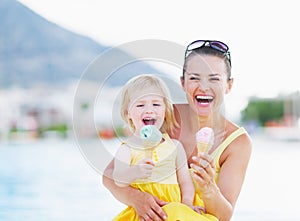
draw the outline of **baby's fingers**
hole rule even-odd
[[[206,213],[206,211],[204,207],[198,206],[194,206],[193,209],[194,211],[200,214],[205,213]]]
[[[145,158],[141,159],[141,160],[136,163],[138,164],[148,164],[154,166],[154,163],[152,159],[148,158]]]

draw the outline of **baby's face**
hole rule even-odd
[[[128,113],[128,118],[131,119],[135,127],[135,134],[138,135],[142,127],[146,125],[154,125],[159,129],[160,129],[164,122],[166,109],[163,96],[157,93],[141,93],[141,95],[139,96],[133,96],[133,98],[130,103]]]

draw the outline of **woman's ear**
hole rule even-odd
[[[180,78],[181,85],[184,91],[185,91],[184,83],[184,79],[182,75]]]
[[[231,91],[233,84],[234,79],[232,78],[230,78],[227,83],[226,92],[225,93],[227,94]]]

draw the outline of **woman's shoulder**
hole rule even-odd
[[[236,133],[240,135],[236,137],[242,137],[243,140],[249,140],[249,141],[251,140],[249,135],[246,130],[246,129],[243,128],[243,127],[236,124],[230,121],[227,121],[227,136],[232,135],[230,134]]]
[[[230,136],[230,135],[234,137],[234,138],[230,145],[231,146],[233,150],[239,150],[233,152],[239,152],[241,151],[250,153],[252,148],[252,142],[250,137],[246,130],[242,127],[234,123],[228,121],[227,134],[228,135],[226,137]],[[242,148],[242,149],[240,148],[241,146]],[[234,135],[236,136],[233,136]]]
[[[219,164],[220,166],[229,158],[234,161],[241,161],[248,162],[249,159],[251,155],[252,149],[252,143],[250,137],[247,132],[241,127],[231,122],[227,122],[225,140],[230,141],[227,143],[229,143],[222,152],[220,157],[219,160]]]
[[[174,109],[180,111],[185,110],[190,107],[189,106],[187,103],[175,103],[177,104],[173,104]]]
[[[187,115],[189,112],[189,105],[185,103],[182,103],[178,104],[173,104],[174,109],[174,113],[177,121],[180,123],[180,120],[184,119]]]

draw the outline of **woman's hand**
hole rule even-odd
[[[193,178],[196,183],[196,188],[195,188],[197,192],[202,194],[203,195],[210,195],[211,192],[212,194],[215,190],[219,190],[215,182],[215,168],[213,160],[213,158],[209,155],[205,153],[201,153],[198,157],[194,156],[195,157],[192,157],[193,162],[190,167],[194,169],[193,174]]]
[[[140,197],[137,198],[134,206],[133,207],[135,210],[141,221],[151,221],[155,220],[156,221],[162,221],[167,219],[167,217],[164,211],[161,207],[167,204],[168,203],[161,200],[146,192],[140,192]]]

